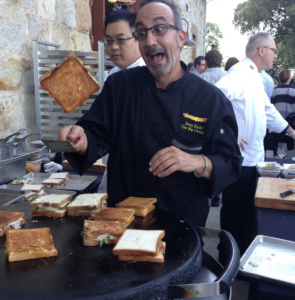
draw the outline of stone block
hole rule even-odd
[[[84,50],[86,49],[91,50],[90,39],[88,34],[84,34],[77,32],[72,32],[71,37],[71,49],[74,50]]]
[[[28,34],[31,40],[37,40],[38,36],[38,35],[42,30],[42,24],[39,22],[38,21],[34,15],[30,14],[27,15],[28,27]]]
[[[70,50],[71,48],[71,30],[66,25],[62,24],[58,24],[52,28],[52,42],[56,43],[61,45],[61,49],[64,50]]]
[[[91,17],[89,3],[81,2],[83,1],[78,1],[77,4],[77,30],[82,33],[88,33],[91,27]]]
[[[45,0],[38,0],[37,12],[39,18],[52,21],[55,19],[56,15],[56,0],[49,0],[51,1]]]
[[[2,6],[4,7],[0,7],[0,47],[7,48],[13,50],[22,51],[23,45],[25,43],[26,33],[26,16],[22,11],[18,11],[15,7],[8,7]]]
[[[29,9],[34,8],[32,7],[36,4],[37,0],[17,0],[13,3],[20,5],[19,6],[24,9]]]
[[[0,91],[14,91],[20,89],[21,84],[22,80],[22,77],[25,71],[29,69],[30,63],[29,61],[24,59],[19,60],[13,59],[15,58],[11,58],[7,61],[0,60]]]
[[[73,0],[59,0],[58,2],[57,0],[57,5],[56,12],[57,10],[58,23],[62,23],[66,25],[70,28],[72,29],[76,29],[76,12],[75,1]]]

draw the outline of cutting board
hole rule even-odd
[[[105,169],[106,169],[106,165],[103,164],[101,159],[98,160],[86,171],[91,172],[100,173],[104,173]],[[73,168],[67,160],[64,160],[62,163],[63,168],[67,170],[74,170]]]
[[[270,208],[272,209],[291,210],[295,211],[295,194],[293,194],[284,198],[280,198],[280,193],[286,191],[295,189],[295,180],[279,178],[275,178],[259,177],[258,184],[255,197],[255,205],[259,207]]]

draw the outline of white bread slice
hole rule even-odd
[[[20,189],[22,190],[36,192],[40,192],[42,190],[44,186],[42,185],[26,184]]]
[[[49,178],[50,179],[66,179],[68,176],[68,172],[61,172],[59,173],[52,173]]]
[[[36,251],[32,253],[25,253],[9,252],[8,255],[8,260],[9,262],[18,261],[28,260],[33,259],[49,257],[58,255],[57,249],[54,246],[52,250],[44,251],[42,251],[42,250],[38,252]]]
[[[64,210],[49,211],[41,210],[35,211],[37,210],[33,210],[32,212],[32,216],[39,216],[50,217],[57,218],[64,217],[66,213],[66,211]]]
[[[51,179],[49,178],[44,180],[40,183],[44,186],[44,185],[50,187],[54,186],[55,187],[61,187],[64,183],[65,179]]]
[[[35,200],[30,203],[30,206],[33,207],[48,206],[55,207],[59,207],[63,206],[72,199],[72,195],[66,194],[59,195],[55,194],[49,194],[51,195],[47,195],[39,197]]]
[[[164,247],[160,248],[159,253],[157,256],[144,256],[126,255],[118,255],[118,259],[121,261],[139,261],[150,262],[163,263],[164,261],[164,257],[166,244],[167,243],[163,242],[163,246]]]
[[[96,212],[100,210],[106,203],[105,199],[107,199],[108,194],[104,193],[95,193],[91,194],[82,194],[76,197],[76,199],[70,203],[67,207],[67,211],[73,210],[77,211],[84,210],[92,210]]]
[[[124,255],[157,256],[159,253],[159,247],[161,240],[165,235],[165,230],[136,230],[126,229],[126,230],[121,237],[113,250],[113,255]]]

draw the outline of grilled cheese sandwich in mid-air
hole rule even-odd
[[[134,230],[126,229],[125,231],[117,243],[113,250],[114,255],[118,255],[118,260],[126,260],[143,261],[156,262],[160,263],[164,262],[164,256],[166,244],[161,240],[165,235],[165,231],[161,230]]]
[[[91,219],[98,221],[119,221],[124,223],[126,228],[130,225],[131,222],[135,219],[134,214],[134,209],[127,209],[117,208],[103,207],[99,212],[95,213],[91,216]]]
[[[92,76],[81,60],[75,56],[75,55],[72,51],[62,63],[47,73],[41,76],[40,81],[40,87],[46,90],[61,106],[67,114],[69,114],[76,109],[83,105],[90,97],[93,93],[100,89],[100,86],[96,79]]]
[[[49,188],[62,188],[66,185],[69,180],[69,178],[57,178],[55,179],[50,178],[43,180],[41,183],[44,187]]]
[[[6,249],[5,253],[8,253],[8,262],[19,261],[49,257],[53,256],[57,256],[57,251],[54,245],[52,237],[50,234],[50,228],[39,228],[35,229],[8,230],[6,234]]]
[[[116,244],[119,239],[122,235],[126,228],[122,222],[116,221],[99,221],[85,220],[84,223],[83,238],[83,242],[84,246],[95,246],[100,245],[100,248],[104,244]]]
[[[23,212],[14,212],[10,211],[0,210],[0,237],[2,237],[8,230],[13,229],[20,229],[23,224],[25,223],[25,219],[24,218],[23,220],[24,214]]]
[[[32,212],[32,216],[37,216],[54,217],[56,218],[65,216],[67,210],[67,206],[70,202],[72,199],[72,195],[66,194],[61,195],[51,194],[52,195],[47,195],[39,197],[30,203],[30,206],[34,208]]]
[[[123,201],[116,204],[116,207],[121,208],[125,208],[134,209],[135,211],[135,216],[139,216],[143,217],[155,209],[155,207],[153,204],[157,202],[157,199],[155,198],[143,198],[133,197],[129,197]]]
[[[70,203],[67,207],[67,211],[69,216],[82,216],[89,217],[93,214],[101,210],[104,205],[106,205],[106,200],[108,196],[106,193],[94,193],[92,194],[82,194],[76,197],[76,199]]]
[[[29,179],[25,177],[18,177],[18,178],[13,180],[10,184],[13,185],[30,185],[36,183],[31,179]]]

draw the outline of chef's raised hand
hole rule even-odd
[[[240,148],[244,151],[245,151],[245,144],[248,144],[248,142],[240,136],[238,138],[238,144]]]
[[[150,162],[150,166],[149,171],[153,173],[154,176],[165,177],[171,174],[176,171],[181,171],[186,173],[195,172],[199,175],[202,175],[205,169],[205,162],[203,156],[197,155],[189,154],[173,146],[170,146],[159,151],[154,155]],[[206,172],[203,177],[206,178],[210,178],[212,171],[212,162],[207,157],[208,166]]]
[[[75,125],[70,125],[63,128],[59,131],[59,135],[58,140],[68,140],[73,141],[73,145],[79,154],[84,155],[86,154],[88,143],[87,137],[82,127]]]

